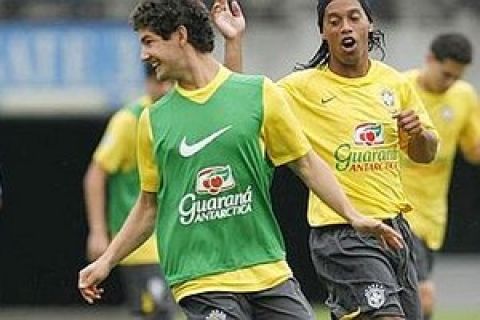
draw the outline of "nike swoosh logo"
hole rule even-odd
[[[194,155],[203,149],[224,133],[233,127],[231,125],[226,127],[215,132],[201,140],[191,145],[188,145],[186,141],[186,137],[183,138],[180,145],[179,150],[179,152],[181,156],[186,158],[190,157]]]
[[[322,104],[325,104],[335,99],[337,97],[335,96],[331,96],[333,97],[326,98],[322,98],[321,100]]]

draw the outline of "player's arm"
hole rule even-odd
[[[83,185],[84,189],[84,198],[86,209],[87,220],[89,229],[87,240],[87,257],[90,262],[96,259],[104,252],[108,245],[109,241],[109,237],[106,219],[106,215],[105,211],[106,205],[106,194],[107,174],[105,171],[96,161],[92,160],[84,177],[84,181]]]
[[[381,222],[362,215],[356,211],[348,199],[329,166],[313,151],[298,122],[290,110],[281,90],[270,81],[266,80],[264,95],[264,123],[262,131],[262,136],[265,142],[266,150],[269,157],[275,165],[287,164],[302,180],[311,191],[352,225],[356,230],[371,233],[377,236],[394,248],[402,247],[402,237],[394,230]]]
[[[237,1],[232,1],[230,6],[227,0],[216,0],[213,5],[211,11],[212,20],[215,25],[224,38],[225,39],[224,60],[224,65],[231,70],[237,72],[243,72],[243,49],[242,44],[246,25],[244,16],[241,7]]]
[[[136,134],[131,132],[131,128],[135,126],[136,120],[134,116],[128,112],[122,111],[118,111],[111,119],[99,144],[96,149],[86,173],[84,177],[84,195],[89,233],[87,239],[87,258],[91,261],[95,260],[104,252],[108,245],[109,241],[109,232],[107,224],[107,217],[106,208],[108,204],[107,193],[107,186],[108,176],[120,170],[121,165],[132,156],[130,154],[135,145]]]
[[[103,255],[97,260],[80,271],[78,286],[82,295],[89,303],[93,303],[96,299],[100,299],[103,292],[98,286],[108,275],[113,267],[136,249],[148,239],[154,231],[157,212],[157,192],[159,185],[159,175],[153,158],[152,137],[149,120],[148,109],[145,109],[139,121],[138,127],[137,158],[142,190],[135,204],[120,231],[114,238]]]
[[[407,153],[410,159],[418,163],[429,163],[434,160],[437,151],[438,141],[437,136],[434,131],[425,129],[418,114],[413,110],[406,110],[399,113],[396,117],[401,133],[405,134],[408,141],[407,149]]]
[[[97,287],[108,275],[114,266],[140,246],[150,237],[154,230],[157,207],[157,200],[156,193],[142,191],[120,231],[114,238],[104,253],[95,261],[79,272],[78,286],[82,295],[87,302],[92,303],[97,299],[100,299],[103,289]]]
[[[411,160],[418,163],[429,163],[434,160],[437,152],[438,142],[438,135],[429,116],[428,115],[420,98],[413,87],[405,79],[401,89],[401,103],[403,108],[395,117],[398,123],[400,138],[400,144]]]

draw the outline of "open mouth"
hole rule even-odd
[[[346,37],[342,39],[341,44],[344,50],[349,50],[349,51],[353,49],[356,45],[357,41],[352,37]]]

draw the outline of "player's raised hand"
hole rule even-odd
[[[214,24],[223,36],[224,38],[228,40],[237,38],[242,35],[245,31],[246,24],[244,15],[238,1],[233,0],[229,6],[228,0],[215,0],[213,5],[211,9],[211,14],[212,20]]]
[[[408,134],[409,136],[418,135],[423,132],[423,128],[418,115],[412,110],[404,110],[395,116],[396,119],[400,130]]]
[[[360,216],[359,218],[351,222],[354,229],[362,233],[368,233],[374,235],[380,242],[384,247],[389,247],[393,249],[400,249],[404,247],[404,241],[402,235],[388,225],[378,220],[368,217],[364,216]]]
[[[90,264],[79,272],[78,287],[82,296],[88,303],[93,304],[97,300],[101,299],[101,295],[103,294],[104,290],[98,287],[99,284],[106,279],[112,269],[100,259]]]

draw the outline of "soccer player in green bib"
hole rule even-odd
[[[84,298],[91,303],[100,298],[103,290],[97,286],[109,273],[112,267],[148,238],[156,227],[159,257],[174,295],[189,319],[242,319],[275,320],[313,319],[314,315],[286,261],[283,239],[271,207],[269,191],[274,165],[288,164],[316,194],[359,231],[373,234],[381,238],[394,248],[403,247],[402,236],[386,224],[359,214],[350,204],[327,165],[315,154],[278,88],[266,77],[235,74],[223,67],[213,58],[214,34],[207,9],[199,0],[158,0],[140,2],[131,15],[132,24],[140,39],[142,59],[152,64],[159,79],[176,80],[175,88],[141,115],[138,132],[138,160],[142,191],[125,224],[101,257],[79,273],[79,288]]]
[[[100,143],[97,147],[84,178],[84,185],[85,201],[89,231],[86,248],[87,257],[90,261],[94,261],[105,251],[111,238],[119,231],[131,209],[134,205],[140,191],[140,184],[137,167],[136,154],[136,130],[139,118],[142,111],[164,95],[172,86],[171,82],[157,80],[155,71],[149,64],[145,64],[145,79],[146,95],[129,104],[115,113],[110,120]],[[164,277],[159,268],[155,237],[153,235],[140,247],[120,262],[120,270],[130,310],[139,319],[160,320],[173,320],[177,308],[172,298]]]
[[[326,303],[331,311],[333,319],[399,319],[420,320],[421,314],[417,278],[412,251],[413,237],[403,215],[412,209],[401,185],[400,155],[403,151],[413,162],[428,163],[434,159],[437,146],[437,134],[418,96],[406,77],[384,63],[369,58],[369,51],[377,47],[381,49],[383,34],[373,29],[372,12],[366,0],[319,0],[317,5],[318,23],[323,43],[312,59],[293,73],[282,79],[279,83],[314,150],[328,163],[354,205],[366,216],[390,223],[397,231],[401,232],[407,244],[405,248],[397,250],[385,249],[375,238],[359,234],[322,199],[310,192],[308,220],[311,227],[310,246],[312,259],[318,276],[326,284],[329,295]],[[226,0],[217,0],[212,9],[215,22],[227,41],[226,64],[237,69],[241,68],[241,40],[244,27],[242,13],[236,2],[230,10]]]
[[[462,34],[450,33],[437,36],[432,42],[423,67],[406,73],[409,80],[419,94],[439,134],[441,145],[437,156],[433,163],[427,166],[415,163],[402,156],[402,180],[408,200],[412,203],[413,211],[405,216],[413,230],[415,243],[413,249],[416,254],[416,262],[424,320],[430,320],[433,312],[435,288],[431,275],[434,263],[434,252],[440,249],[443,243],[447,224],[448,191],[456,153],[458,146],[466,159],[474,163],[480,162],[480,104],[474,88],[468,83],[460,79],[472,61],[473,49],[469,40]]]

